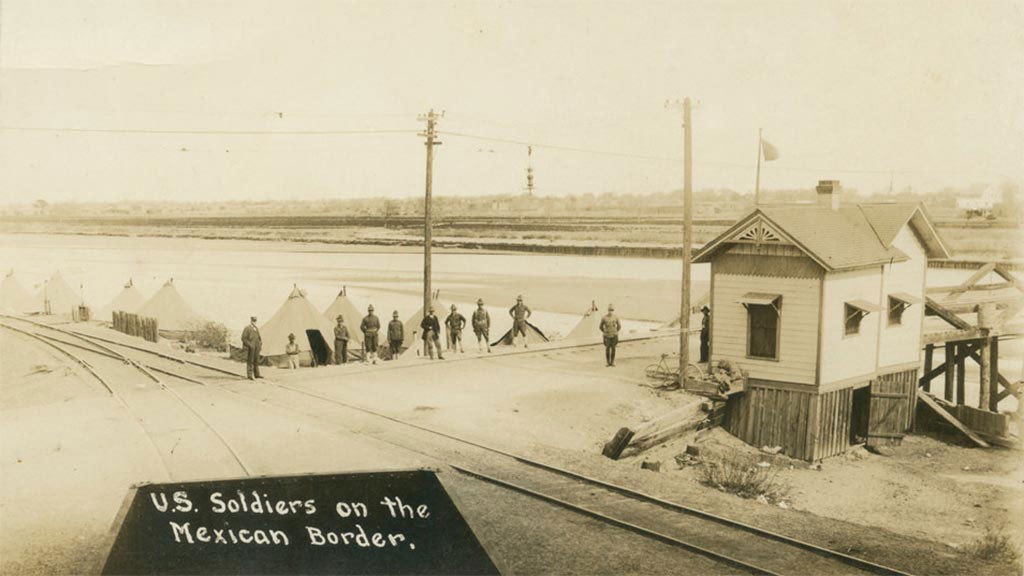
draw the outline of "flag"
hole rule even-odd
[[[765,161],[770,161],[777,160],[779,156],[778,150],[771,144],[762,138],[761,142],[763,155]]]

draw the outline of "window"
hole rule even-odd
[[[903,313],[908,305],[906,302],[892,296],[889,296],[888,303],[888,323],[890,326],[901,325]]]
[[[752,358],[760,358],[778,360],[779,352],[781,298],[778,294],[747,293],[739,301],[748,311],[747,355]]]
[[[866,313],[866,312],[850,304],[845,304],[845,325],[844,334],[848,336],[859,334],[862,320]]]
[[[844,335],[849,336],[860,334],[861,324],[865,316],[872,312],[879,312],[879,306],[873,303],[863,300],[854,300],[844,304]]]
[[[889,326],[898,326],[902,324],[902,319],[904,311],[912,305],[922,303],[921,299],[910,294],[897,292],[890,295],[888,299],[888,322]]]

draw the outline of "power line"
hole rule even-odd
[[[98,128],[70,128],[15,126],[0,126],[0,131],[53,132],[88,133],[133,134],[184,135],[361,135],[384,134],[416,134],[417,130],[401,129],[373,129],[351,130],[209,130],[187,129],[120,129]]]

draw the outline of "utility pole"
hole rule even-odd
[[[666,102],[666,108],[682,109],[684,133],[684,193],[683,204],[684,210],[681,299],[680,310],[680,334],[679,351],[680,385],[685,387],[685,370],[689,363],[689,340],[691,296],[691,261],[692,239],[692,174],[691,137],[692,133],[691,110],[691,101],[688,97],[680,103],[677,101],[673,103]]]
[[[418,120],[427,122],[426,131],[418,134],[425,138],[426,154],[426,170],[424,216],[424,263],[423,310],[425,316],[431,303],[431,259],[432,237],[432,217],[431,213],[432,197],[432,175],[433,147],[441,144],[437,139],[436,126],[438,119],[444,116],[444,111],[439,116],[432,108],[427,114],[418,116]]]

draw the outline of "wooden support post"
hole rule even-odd
[[[924,390],[930,392],[931,390],[931,379],[927,376],[932,370],[934,350],[934,344],[928,344],[925,348],[924,373],[925,377],[921,378],[924,380],[923,384]]]
[[[990,367],[989,384],[989,404],[988,409],[993,412],[998,412],[999,394],[998,385],[999,387],[999,375],[998,364],[999,366],[998,352],[999,344],[998,337],[992,337],[989,347],[990,351],[989,358]]]
[[[965,396],[966,356],[961,349],[969,345],[960,342],[957,346],[956,369],[956,403],[962,406],[965,402]]]
[[[979,361],[980,369],[980,390],[978,407],[983,410],[988,410],[990,402],[990,388],[991,372],[990,361],[991,357],[990,338],[986,337],[980,343],[980,357]]]
[[[955,344],[948,342],[945,345],[945,354],[944,361],[945,365],[944,380],[944,399],[948,402],[953,402],[954,396],[954,392],[953,388],[954,384],[955,358],[956,357]]]

